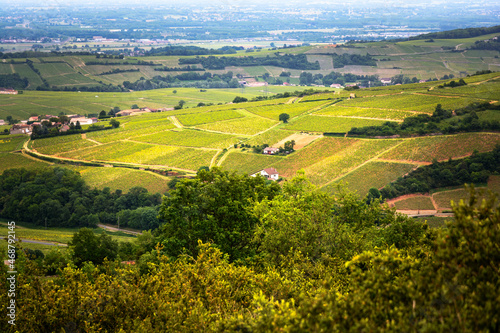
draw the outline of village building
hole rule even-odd
[[[342,88],[344,87],[340,84],[334,83],[329,86],[332,88]]]
[[[16,124],[11,127],[10,132],[11,135],[18,134],[31,134],[32,128],[32,126],[30,125],[20,124]]]
[[[279,149],[277,148],[271,147],[267,147],[263,149],[263,154],[267,154],[271,155],[275,154],[279,152]]]
[[[0,119],[0,125],[5,125],[5,121],[2,119]]]
[[[14,90],[15,89],[5,88],[0,88],[0,94],[18,94],[18,91]]]
[[[266,168],[252,175],[252,177],[254,177],[258,175],[260,175],[268,179],[269,180],[277,181],[279,179],[279,175],[278,171],[274,168]]]
[[[70,119],[70,123],[76,124],[78,121],[80,124],[81,125],[89,125],[93,124],[93,120],[89,118],[81,117],[77,117],[79,118],[72,118]]]
[[[29,117],[28,121],[31,122],[33,122],[38,121],[39,117],[40,116],[31,116],[33,117]]]
[[[381,77],[380,82],[385,85],[391,84],[392,80],[391,78],[382,78]]]

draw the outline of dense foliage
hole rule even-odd
[[[339,55],[335,53],[332,55],[333,59],[333,64],[334,68],[343,68],[344,66],[351,65],[374,66],[376,66],[376,60],[368,54],[364,56],[356,54],[348,54],[346,53]]]
[[[179,64],[202,64],[203,67],[207,69],[217,70],[224,69],[228,66],[234,66],[238,67],[243,66],[275,66],[284,68],[306,70],[319,70],[320,66],[317,61],[313,63],[309,62],[305,54],[294,55],[292,54],[279,55],[278,53],[273,57],[269,56],[263,57],[255,57],[251,56],[239,57],[216,57],[212,56],[206,57],[184,58],[179,58]]]
[[[137,209],[149,207],[155,211],[160,202],[160,194],[149,194],[146,189],[139,187],[132,188],[127,194],[122,194],[120,190],[113,193],[107,188],[102,190],[90,189],[84,182],[79,174],[68,169],[57,167],[34,170],[18,169],[11,169],[4,171],[0,178],[0,216],[18,221],[32,222],[36,225],[52,227],[96,227],[98,223],[117,223],[117,216],[123,215],[127,211],[133,211],[140,216],[140,222],[133,222],[129,225],[141,229],[152,229],[158,226],[157,213],[154,214],[155,219],[147,218],[142,219],[143,215],[150,216],[149,211],[142,210],[135,212]],[[121,226],[127,226],[132,219],[120,221]]]
[[[270,331],[303,332],[370,331],[393,332],[442,331],[495,332],[499,330],[500,294],[500,208],[491,200],[478,204],[473,191],[470,202],[454,205],[455,221],[438,230],[428,230],[426,225],[398,215],[374,202],[368,204],[340,188],[334,197],[315,189],[301,176],[287,183],[278,195],[242,204],[244,197],[232,191],[230,179],[242,186],[250,182],[216,171],[203,173],[196,181],[182,181],[173,201],[181,203],[181,197],[193,199],[175,207],[180,216],[171,214],[172,220],[185,225],[175,235],[180,238],[198,237],[200,230],[189,226],[197,209],[210,223],[198,219],[197,226],[207,233],[229,235],[231,229],[211,229],[217,219],[212,213],[231,219],[230,214],[236,214],[236,220],[245,215],[255,222],[253,242],[258,253],[252,260],[234,263],[223,249],[226,244],[213,245],[196,240],[196,255],[164,256],[170,250],[161,245],[155,247],[151,234],[145,233],[137,242],[148,249],[134,267],[104,260],[102,266],[86,261],[78,268],[72,264],[61,269],[64,258],[51,251],[44,259],[19,254],[16,263],[18,271],[16,304],[17,310],[16,327],[11,327],[4,319],[0,324],[1,331],[86,331],[180,332],[191,331],[218,332],[265,332]],[[77,250],[78,243],[93,243],[96,254],[102,243],[84,229],[74,237],[71,250]],[[46,263],[58,268],[59,276],[48,280],[38,276]],[[0,285],[0,302],[7,304],[7,283]],[[158,237],[171,237],[170,230],[164,229]],[[250,208],[231,213],[228,207]],[[235,242],[230,238],[218,238],[218,242]],[[167,198],[162,209],[172,208]],[[0,273],[6,280],[6,268],[2,266]],[[6,307],[1,307],[1,315],[6,318]],[[238,195],[236,207],[231,199]],[[93,252],[86,247],[81,253]],[[201,200],[196,199],[196,194],[204,196]],[[214,192],[217,199],[209,199]]]
[[[195,46],[176,46],[171,45],[171,46],[152,48],[144,54],[147,56],[149,55],[154,56],[187,56],[200,55],[223,54],[234,54],[238,50],[243,50],[243,47],[233,46],[225,46],[218,49],[208,49]]]
[[[259,202],[266,198],[272,198],[279,192],[280,188],[275,182],[267,182],[261,177],[252,177],[240,175],[216,169],[210,171],[200,170],[196,178],[192,180],[185,180],[176,184],[175,188],[165,197],[160,210],[160,217],[167,222],[161,227],[162,236],[160,238],[167,254],[171,256],[177,256],[183,252],[195,257],[197,251],[198,241],[211,242],[225,253],[229,254],[232,259],[243,259],[255,252],[250,243],[257,220],[249,211],[249,207],[255,202]]]
[[[478,28],[474,28],[458,29],[446,31],[436,32],[414,36],[409,38],[410,40],[421,39],[427,39],[431,38],[436,39],[458,39],[475,37],[485,35],[496,33],[500,32],[500,25],[486,28],[484,27]]]
[[[123,86],[128,89],[137,90],[148,90],[161,88],[178,87],[216,88],[236,88],[240,86],[237,79],[233,77],[233,73],[230,71],[223,74],[213,74],[209,72],[203,72],[202,74],[191,71],[186,73],[182,73],[174,76],[169,75],[165,76],[154,76],[152,80],[143,78],[134,82],[124,81]]]
[[[19,74],[17,73],[13,73],[15,74],[6,74],[0,75],[0,87],[16,89],[23,89],[27,87],[29,83],[28,79],[26,78],[21,78]]]

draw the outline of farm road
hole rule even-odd
[[[45,245],[54,246],[60,246],[67,247],[68,245],[66,244],[49,242],[39,241],[27,239],[21,239],[15,238],[16,242],[20,241],[23,243],[28,243]],[[0,236],[0,239],[6,239],[6,237],[4,237]]]

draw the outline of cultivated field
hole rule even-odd
[[[500,143],[500,134],[472,133],[461,134],[446,136],[423,137],[405,140],[401,145],[380,157],[381,159],[394,160],[400,160],[424,162],[432,162],[434,158],[439,161],[451,158],[457,158],[467,156],[473,153],[474,150],[481,152],[491,151],[496,145]]]
[[[336,182],[344,182],[350,190],[355,191],[361,196],[365,196],[370,188],[374,188],[381,189],[386,185],[414,169],[416,166],[412,164],[400,163],[381,162],[376,160],[370,162],[351,172],[337,181]]]

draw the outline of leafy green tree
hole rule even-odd
[[[114,128],[118,128],[120,126],[120,122],[115,119],[111,119],[110,122],[109,122],[113,129]]]
[[[281,113],[279,116],[279,121],[283,121],[283,123],[287,123],[290,117],[289,114],[285,113]]]
[[[198,240],[205,242],[210,241],[225,253],[229,254],[232,260],[245,258],[253,254],[255,250],[251,244],[254,228],[258,220],[248,209],[254,201],[260,201],[267,197],[272,199],[279,191],[279,186],[273,182],[268,184],[262,177],[251,177],[221,170],[213,167],[210,171],[200,170],[195,179],[182,181],[176,184],[175,189],[170,191],[170,195],[165,197],[161,206],[159,216],[166,222],[160,229],[160,239],[168,255],[177,256],[183,252],[193,256],[197,254]]]
[[[104,233],[98,236],[94,232],[92,229],[87,228],[83,228],[74,234],[72,239],[68,244],[72,252],[72,259],[76,265],[80,266],[85,262],[89,261],[95,264],[102,264],[105,258],[109,260],[113,260],[117,257],[118,249],[118,243],[115,241],[108,235]]]

